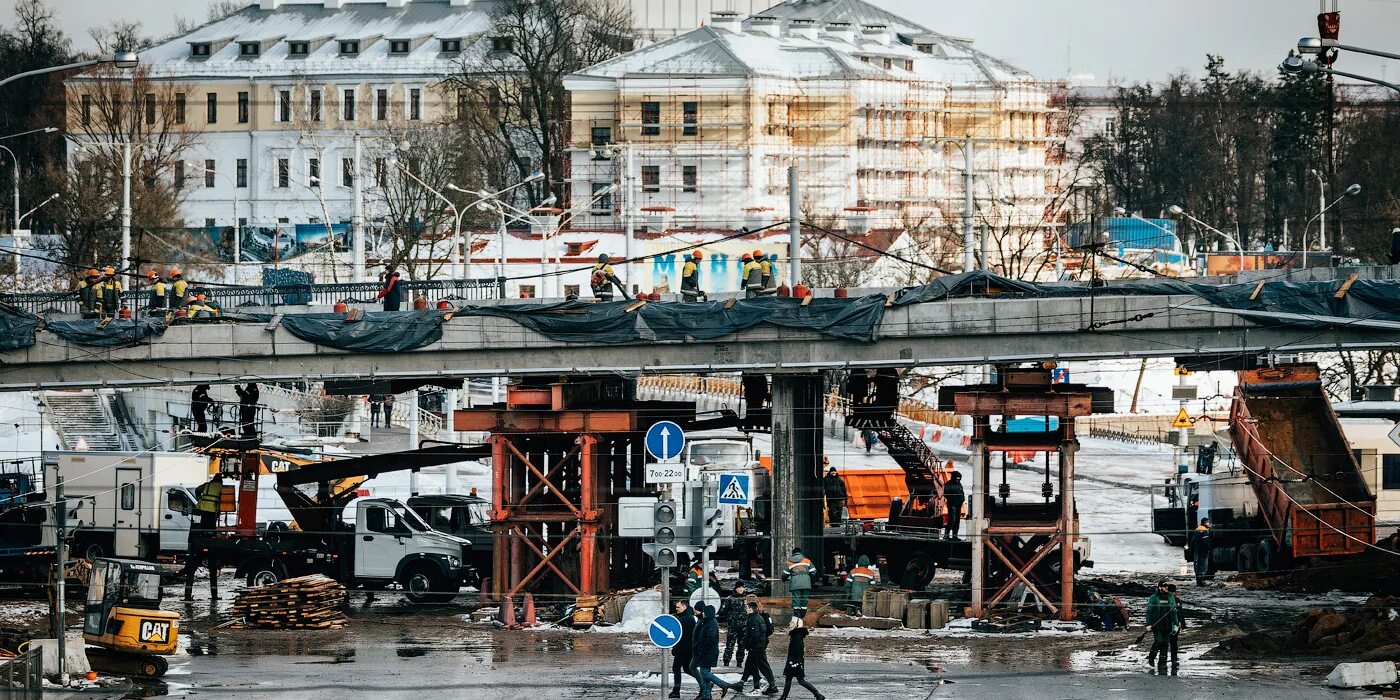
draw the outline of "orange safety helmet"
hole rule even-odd
[[[692,259],[699,260],[703,258],[703,255],[701,251],[697,249],[692,252]]]
[[[88,277],[94,277],[99,276],[100,272],[95,268],[89,269],[86,273]]]
[[[107,266],[104,270],[104,274],[109,275],[107,276],[115,275],[115,269],[111,266]]]
[[[202,301],[206,300],[206,295],[202,293],[197,295],[196,299],[200,301]]]
[[[764,257],[765,253],[761,250],[754,250],[753,255],[754,259],[760,259]]]
[[[146,276],[148,280],[153,280],[158,277],[157,273],[153,270],[148,271]]]
[[[752,255],[749,253],[743,253],[741,257],[741,261],[752,261]]]
[[[181,274],[181,270],[177,267],[172,267],[169,274],[172,276],[177,276]]]

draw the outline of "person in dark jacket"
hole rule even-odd
[[[734,594],[724,601],[721,612],[721,616],[726,626],[725,645],[723,657],[723,666],[731,666],[731,660],[736,660],[739,667],[744,667],[745,652],[744,635],[746,629],[748,613],[745,601],[746,587],[743,582],[737,582],[734,587]]]
[[[1185,625],[1184,612],[1176,584],[1170,582],[1166,588],[1172,599],[1175,614],[1174,625],[1170,641],[1170,661],[1173,666],[1179,665],[1179,637]]]
[[[195,387],[191,395],[191,411],[196,433],[208,433],[207,413],[212,402],[209,393],[209,384],[200,384]]]
[[[1147,659],[1149,665],[1157,663],[1159,650],[1161,652],[1160,663],[1166,665],[1172,637],[1176,634],[1176,626],[1178,615],[1174,598],[1169,591],[1170,581],[1160,581],[1155,593],[1147,600],[1146,621],[1153,635],[1153,643]]]
[[[753,676],[756,691],[758,688],[760,676],[767,681],[768,687],[763,693],[770,696],[778,694],[775,679],[767,657],[767,650],[772,621],[759,611],[757,601],[749,601],[747,605],[749,612],[745,638],[748,661],[743,675],[738,685],[742,687],[746,678]]]
[[[730,684],[715,676],[712,670],[719,662],[719,626],[714,606],[702,603],[699,608],[701,618],[694,633],[692,656],[692,666],[695,670],[700,687],[698,700],[712,700],[712,687],[717,686],[722,689],[721,697],[727,696],[728,691],[740,688],[738,684]]]
[[[788,634],[790,638],[786,662],[784,669],[785,684],[780,700],[787,698],[794,680],[813,694],[816,700],[824,700],[824,696],[812,685],[805,680],[805,639],[809,632],[800,618],[794,618]]]
[[[827,510],[827,522],[833,524],[840,524],[843,520],[843,513],[847,499],[847,492],[844,482],[834,466],[829,468],[823,482],[823,489],[825,497]]]
[[[961,516],[965,500],[964,488],[961,480],[962,476],[960,472],[954,471],[951,475],[949,481],[944,484],[943,491],[947,509],[945,516],[946,522],[945,537],[950,540],[958,540]]]
[[[1213,546],[1213,534],[1211,530],[1211,520],[1203,517],[1199,526],[1191,535],[1189,545],[1193,562],[1197,586],[1204,586],[1207,578],[1212,578],[1210,568]]]
[[[240,433],[242,437],[247,438],[256,437],[256,417],[260,392],[257,383],[251,383],[240,386],[235,384],[235,390],[240,399],[239,416]]]
[[[673,650],[672,672],[673,676],[673,688],[668,697],[675,698],[680,698],[680,690],[681,676],[683,672],[694,677],[698,678],[692,669],[692,660],[696,620],[693,611],[685,599],[679,599],[674,602],[674,614],[681,623],[682,633],[681,638]]]
[[[377,298],[383,299],[383,311],[398,311],[402,300],[402,288],[400,282],[400,275],[393,264],[385,264],[384,285],[378,293]]]

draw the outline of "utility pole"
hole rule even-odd
[[[57,482],[54,489],[53,519],[55,524],[56,548],[55,579],[55,599],[53,609],[53,617],[55,628],[55,637],[57,641],[57,667],[60,684],[64,681],[66,616],[65,611],[66,594],[65,587],[65,564],[67,556],[66,529],[66,520],[67,516],[63,493],[63,478],[55,471]]]
[[[354,154],[352,179],[354,212],[352,224],[352,264],[354,268],[353,280],[357,282],[367,282],[365,259],[365,243],[362,174],[361,164],[362,150],[362,142],[361,135],[357,130],[353,137]]]
[[[633,286],[632,269],[631,259],[633,255],[635,219],[635,182],[632,175],[634,166],[634,150],[631,144],[625,144],[624,149],[624,166],[625,170],[623,176],[625,190],[623,215],[625,231],[624,256],[626,263],[624,267],[624,282],[629,287]]]
[[[662,566],[661,571],[661,582],[660,587],[661,593],[662,615],[670,614],[671,607],[670,596],[671,566]],[[667,691],[668,659],[670,649],[662,647],[661,660],[661,696],[661,700],[666,700],[668,696]]]
[[[967,133],[963,144],[964,166],[964,202],[963,221],[964,255],[963,272],[970,272],[976,270],[974,256],[973,209],[974,205],[973,196],[973,137]]]
[[[129,139],[123,143],[123,176],[121,216],[121,261],[119,271],[124,272],[129,271],[131,252],[131,226],[132,220],[131,197],[132,158],[131,145]]]
[[[801,279],[801,235],[800,212],[800,186],[798,168],[794,165],[788,167],[789,201],[789,229],[790,237],[789,248],[790,288],[795,289]]]

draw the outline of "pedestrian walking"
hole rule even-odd
[[[673,677],[673,688],[668,697],[673,698],[679,698],[682,672],[696,678],[698,682],[699,677],[692,669],[692,664],[694,644],[694,632],[696,625],[696,618],[687,600],[679,599],[674,602],[673,606],[675,617],[680,621],[682,631],[681,638],[673,649],[672,671]]]
[[[1174,600],[1168,589],[1170,582],[1160,581],[1154,594],[1148,599],[1146,615],[1146,621],[1153,636],[1153,643],[1147,659],[1149,665],[1157,663],[1159,651],[1161,654],[1160,663],[1166,665],[1172,638],[1175,633],[1177,614]]]
[[[789,593],[791,598],[793,615],[800,617],[805,616],[816,571],[814,564],[805,556],[800,548],[794,548],[788,559],[782,577],[788,584]]]
[[[235,390],[240,399],[239,412],[239,424],[241,436],[245,438],[253,438],[257,436],[256,421],[260,392],[257,383],[249,383],[241,386],[235,384]]]
[[[1171,597],[1175,613],[1174,626],[1170,642],[1170,649],[1171,663],[1174,667],[1179,665],[1179,637],[1185,625],[1184,611],[1175,583],[1168,583],[1167,590]]]
[[[1213,547],[1213,533],[1211,529],[1211,520],[1207,518],[1202,518],[1199,525],[1191,535],[1188,549],[1190,553],[1189,559],[1193,561],[1196,582],[1196,586],[1204,586],[1207,578],[1214,578],[1211,569],[1211,562]]]
[[[613,292],[614,288],[622,293],[623,297],[630,300],[628,293],[620,279],[616,275],[610,264],[610,256],[606,254],[600,254],[597,262],[592,268],[590,278],[590,286],[596,301],[609,302],[613,300]]]
[[[845,518],[843,514],[847,499],[847,491],[843,480],[839,475],[836,469],[833,465],[828,470],[823,480],[823,489],[827,511],[827,522],[831,524],[841,524]],[[827,458],[823,457],[824,463],[829,463]]]
[[[740,667],[744,667],[745,653],[744,636],[748,615],[745,599],[746,585],[741,581],[735,584],[733,594],[728,598],[724,600],[720,614],[726,626],[725,645],[723,657],[723,666],[731,666],[731,660],[735,660]]]
[[[384,264],[383,285],[377,295],[377,299],[383,300],[383,311],[399,311],[402,298],[402,288],[400,282],[401,277],[392,263]]]
[[[200,384],[195,387],[191,395],[191,411],[196,433],[208,433],[207,413],[212,402],[209,392],[210,387],[206,384]]]
[[[383,400],[381,395],[371,395],[369,399],[371,419],[371,428],[377,428],[380,424],[380,417],[383,410]]]
[[[392,424],[393,411],[396,399],[394,394],[389,394],[384,396],[383,403],[383,419],[385,428],[393,427]]]
[[[866,454],[870,454],[875,446],[878,442],[878,437],[876,432],[871,429],[867,428],[860,431]]]
[[[184,600],[191,601],[195,573],[202,563],[209,569],[211,600],[218,600],[217,577],[218,564],[209,552],[208,541],[215,533],[223,488],[222,474],[216,474],[196,490],[195,521],[191,523],[189,534],[185,566],[182,572],[185,578]]]
[[[949,540],[958,540],[962,511],[965,501],[965,493],[960,472],[953,471],[948,481],[943,484],[943,493],[946,506],[945,521],[945,538]]]
[[[738,684],[730,684],[714,675],[713,668],[718,665],[719,655],[719,625],[714,606],[702,603],[699,608],[701,618],[697,625],[694,635],[692,653],[692,663],[700,688],[697,700],[712,700],[712,688],[716,686],[722,689],[721,698],[728,694],[729,690],[741,688]]]
[[[876,580],[876,573],[870,566],[869,556],[861,555],[856,566],[851,569],[847,577],[846,590],[847,598],[853,602],[857,610],[863,611],[863,598],[865,593]]]
[[[686,261],[682,269],[681,280],[681,289],[682,301],[690,302],[707,301],[707,295],[701,290],[700,281],[699,265],[704,256],[700,250],[694,250],[691,255],[690,259]]]
[[[785,684],[781,695],[780,700],[787,698],[794,680],[804,688],[811,692],[817,700],[824,700],[824,696],[816,688],[805,679],[805,640],[809,632],[800,618],[794,618],[789,629],[789,643],[787,657],[784,669]]]
[[[749,611],[745,640],[748,659],[742,676],[738,685],[742,688],[746,679],[752,676],[754,683],[754,690],[758,690],[760,677],[768,683],[763,695],[778,695],[775,678],[767,657],[769,638],[773,630],[772,620],[766,613],[759,613],[757,600],[749,600],[746,604]]]

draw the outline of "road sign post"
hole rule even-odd
[[[648,452],[656,459],[660,461],[668,461],[677,458],[683,450],[685,443],[685,435],[683,431],[676,423],[669,421],[661,421],[652,425],[647,431],[645,437],[645,446]]]
[[[648,635],[653,644],[661,650],[661,660],[660,687],[662,700],[667,697],[666,687],[667,683],[669,649],[677,645],[680,641],[682,629],[679,619],[668,612],[670,607],[669,597],[670,567],[663,567],[661,592],[663,609],[662,614],[653,619],[648,626]]]

